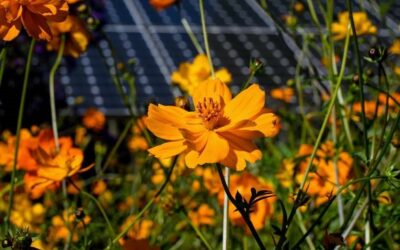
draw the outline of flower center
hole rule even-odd
[[[220,103],[216,101],[211,98],[204,98],[203,101],[197,103],[196,109],[203,121],[206,128],[210,130],[214,128],[218,121],[221,115],[221,111],[222,111]]]

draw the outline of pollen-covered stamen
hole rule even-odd
[[[203,121],[207,129],[213,129],[218,121],[221,115],[221,111],[222,109],[220,103],[211,98],[204,98],[202,102],[198,102],[196,106],[196,109]]]

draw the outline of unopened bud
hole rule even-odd
[[[183,96],[180,96],[175,98],[175,106],[179,107],[186,110],[189,110],[190,108],[189,102],[187,98]]]

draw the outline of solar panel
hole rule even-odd
[[[136,61],[135,70],[138,100],[139,106],[143,106],[150,101],[155,101],[166,104],[170,104],[175,96],[180,95],[180,91],[175,87],[171,85],[170,75],[182,62],[191,60],[198,54],[181,24],[181,17],[186,17],[199,41],[202,42],[198,0],[183,0],[180,8],[171,8],[158,12],[150,6],[147,0],[122,0],[118,1],[106,0],[107,18],[108,24],[103,28],[115,50],[116,57],[122,61],[127,61],[133,57]],[[269,89],[282,84],[294,76],[296,63],[295,55],[299,56],[300,52],[294,41],[290,38],[279,34],[272,20],[264,12],[255,0],[231,0],[227,1],[205,1],[206,16],[212,55],[216,67],[226,67],[233,74],[233,90],[237,91],[242,83],[246,80],[249,73],[248,65],[251,58],[263,58],[265,65],[265,74],[257,78],[259,83]],[[115,116],[129,115],[114,84],[109,73],[115,64],[109,42],[99,41],[99,49],[92,47],[79,60],[78,65],[69,72],[66,66],[60,69],[61,81],[64,85],[68,103],[73,104],[77,96],[84,96],[84,103],[78,107],[78,112],[82,113],[87,107],[97,107],[108,115]],[[269,1],[269,6],[276,16],[289,13],[290,1]],[[304,15],[304,23],[310,23],[310,18]],[[313,62],[319,65],[319,60],[314,58]],[[338,4],[337,11],[344,9]]]

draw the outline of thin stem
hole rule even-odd
[[[356,222],[361,215],[363,210],[367,207],[368,203],[368,200],[366,199],[359,210],[358,209],[354,216],[348,227],[344,231],[342,234],[342,237],[345,239],[350,233]]]
[[[227,195],[229,199],[241,214],[242,217],[250,230],[258,245],[261,250],[265,250],[266,249],[259,236],[254,226],[249,217],[245,213],[239,206],[237,206],[235,198],[232,195],[226,182],[225,181],[224,174],[223,174],[221,166],[217,163],[217,168],[220,179],[226,195]]]
[[[363,75],[362,68],[361,58],[359,49],[358,40],[358,39],[354,22],[353,14],[352,9],[352,3],[350,0],[346,0],[346,3],[348,7],[349,11],[350,22],[352,31],[353,42],[355,47],[355,51],[357,62],[357,66],[359,78],[359,85],[360,89],[359,93],[361,102],[361,108],[362,112],[361,117],[362,115],[363,133],[364,143],[366,159],[369,159],[370,154],[369,153],[369,149],[368,138],[366,120],[365,110],[365,106],[364,99],[365,101],[364,90],[364,81],[362,75]],[[368,163],[370,161],[367,161],[367,165]]]
[[[396,99],[388,92],[384,90],[383,90],[380,88],[370,84],[366,83],[365,82],[365,86],[366,86],[378,92],[382,93],[386,95],[399,107],[400,107],[400,102]]]
[[[0,59],[1,63],[0,68],[0,87],[1,87],[4,74],[7,58],[7,48],[3,48],[0,54]]]
[[[223,250],[227,250],[228,232],[228,218],[229,200],[227,195],[225,191],[224,197],[223,210],[223,233],[222,248]],[[230,173],[229,168],[226,168],[225,171],[225,176],[224,176],[227,187],[229,187],[230,175]]]
[[[111,249],[112,245],[117,243],[119,239],[123,237],[135,224],[151,206],[154,202],[161,194],[169,182],[174,169],[177,164],[177,158],[179,157],[175,157],[170,168],[165,180],[163,184],[153,198],[151,198],[141,211],[138,213],[134,220],[125,227],[120,234],[119,234],[113,239],[111,243],[107,248],[107,249]]]
[[[106,222],[109,233],[112,238],[115,237],[115,233],[112,225],[104,209],[97,199],[92,195],[89,193],[82,190],[81,191],[82,195],[86,196],[87,197],[93,201],[96,205],[100,211],[102,215]]]
[[[319,215],[317,219],[307,231],[300,239],[292,248],[293,249],[299,249],[300,244],[302,243],[313,230],[315,227],[315,226],[319,225],[321,220],[325,214],[328,210],[330,206],[333,202],[335,198],[335,196],[333,196],[328,202],[325,207],[324,209]]]
[[[302,216],[300,212],[298,211],[296,211],[296,213],[298,224],[303,234],[306,234],[307,232],[307,231],[304,225]],[[316,249],[311,238],[312,237],[308,237],[307,236],[306,241],[310,250],[314,250]]]
[[[349,41],[350,33],[348,28],[347,32],[343,56],[342,55],[343,60],[340,71],[334,91],[329,104],[327,112],[320,130],[312,153],[310,159],[300,186],[300,190],[302,191],[304,187],[314,159],[318,148],[325,130],[327,124],[329,119],[330,114],[335,104],[336,98],[341,85],[345,70],[347,59],[349,45]]]
[[[101,170],[101,173],[104,173],[105,171],[111,163],[115,154],[120,146],[127,135],[129,131],[134,123],[135,119],[133,118],[131,118],[126,124],[123,131],[122,132],[119,136],[117,141],[114,145],[107,157],[105,162]]]
[[[32,39],[30,45],[28,54],[25,67],[25,71],[22,89],[20,104],[18,115],[16,134],[14,153],[13,164],[11,178],[11,185],[9,193],[9,202],[7,212],[7,217],[5,218],[6,230],[7,233],[10,225],[10,221],[13,203],[14,189],[15,183],[16,169],[18,158],[20,139],[20,134],[23,118],[27,89],[30,71],[31,69],[31,63],[33,55],[34,47],[36,42],[35,39]]]
[[[204,5],[204,0],[199,0],[200,13],[201,17],[202,30],[205,48],[209,63],[210,64],[211,72],[212,77],[215,77],[215,73],[213,64],[211,56],[209,44],[208,40],[208,36],[207,32],[205,16]]]
[[[184,18],[181,18],[181,23],[192,42],[192,43],[196,49],[199,54],[204,54],[204,51],[201,46],[199,42],[193,32],[193,31],[190,26],[186,18],[182,17]]]
[[[65,35],[61,35],[61,42],[59,50],[54,64],[50,71],[49,82],[50,105],[51,109],[51,115],[52,127],[55,143],[56,151],[58,152],[60,148],[59,138],[57,124],[56,106],[55,99],[55,91],[54,87],[55,83],[54,81],[55,79],[55,75],[59,67],[62,60],[63,55],[65,46]]]
[[[372,176],[372,175],[378,167],[385,154],[389,147],[392,138],[395,132],[398,128],[400,121],[400,112],[398,112],[397,117],[392,127],[388,137],[385,142],[384,146],[382,148],[381,152],[368,171],[367,176],[368,177]],[[347,225],[351,218],[353,212],[363,191],[367,184],[367,182],[363,182],[363,183],[352,203],[349,210],[350,212],[345,219],[345,221],[342,227]]]

